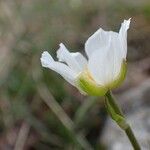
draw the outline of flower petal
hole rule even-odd
[[[77,61],[80,66],[80,68],[81,66],[83,70],[85,68],[87,64],[87,60],[81,53],[77,52],[73,53],[70,53],[72,57],[74,57],[76,61]]]
[[[40,58],[42,66],[44,67],[48,67],[50,62],[54,62],[54,60],[50,54],[46,51],[45,50],[42,54],[41,58]]]
[[[75,57],[73,57],[73,56],[67,49],[64,44],[62,44],[61,42],[60,47],[57,52],[57,57],[59,60],[60,61],[67,63],[68,66],[77,73],[81,72],[82,71],[82,67],[81,67],[79,62],[77,61]]]
[[[122,56],[125,60],[126,59],[127,51],[127,30],[129,29],[130,23],[131,18],[127,20],[123,20],[125,21],[121,24],[121,27],[119,33],[119,38],[122,45]]]
[[[92,75],[95,81],[102,85],[105,85],[113,81],[118,75],[120,71],[122,62],[126,57],[127,49],[127,31],[129,27],[130,22],[130,18],[129,20],[125,20],[122,24],[119,33],[114,32],[110,31],[105,31],[101,29],[100,29],[93,34],[87,41],[85,45],[86,52],[89,58],[88,68]]]
[[[110,76],[107,72],[108,69],[111,73],[111,69],[110,71],[112,65],[111,64],[109,59],[107,59],[107,54],[110,54],[106,51],[108,51],[108,48],[105,49],[103,49],[104,52],[103,53],[101,52],[102,50],[98,50],[92,54],[92,55],[89,59],[88,65],[88,69],[93,79],[100,85],[102,85],[102,86],[106,84],[106,83],[108,79],[109,81],[108,76]]]
[[[74,82],[77,74],[71,69],[66,65],[62,63],[54,61],[50,54],[46,51],[44,53],[43,51],[41,58],[41,62],[42,66],[50,69],[57,72],[58,73],[70,83],[70,84],[75,85]]]
[[[95,51],[89,59],[88,68],[91,73],[91,74],[95,81],[101,85],[105,85],[108,84],[113,81],[118,74],[119,74],[122,60],[120,52],[120,45],[118,42],[118,34],[113,32],[109,32],[109,36],[110,38],[107,44],[107,47],[103,47],[100,49]]]
[[[88,56],[89,58],[96,50],[100,50],[101,48],[101,50],[108,45],[108,41],[110,40],[110,35],[114,34],[118,34],[117,33],[110,31],[105,31],[101,28],[98,30],[90,37],[89,38],[86,42],[85,45],[85,49],[86,53]]]

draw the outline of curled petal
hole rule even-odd
[[[60,61],[64,62],[73,70],[77,73],[78,73],[82,71],[82,68],[79,62],[77,61],[75,57],[73,57],[73,56],[67,49],[64,44],[63,45],[61,42],[60,47],[57,52],[57,57],[59,60]]]
[[[48,67],[50,63],[50,62],[54,62],[54,60],[50,54],[46,51],[45,50],[42,54],[41,58],[40,58],[42,66],[44,67]]]
[[[77,74],[66,65],[62,63],[54,61],[50,54],[49,53],[45,51],[44,53],[43,51],[41,58],[41,62],[42,66],[50,69],[57,72],[58,73],[70,83],[70,84],[75,85],[74,82]]]
[[[122,52],[122,56],[125,60],[126,59],[127,51],[127,30],[129,29],[131,18],[127,20],[124,20],[124,21],[121,26],[119,33],[119,38],[121,43],[122,49],[121,47]]]

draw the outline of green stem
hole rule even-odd
[[[140,146],[137,140],[136,139],[136,138],[130,126],[129,125],[127,129],[125,129],[125,132],[129,139],[131,143],[135,150],[141,150]]]
[[[137,140],[131,128],[126,121],[124,116],[117,103],[116,102],[115,98],[113,97],[111,92],[109,90],[106,94],[106,99],[108,103],[108,105],[110,105],[113,110],[110,110],[110,108],[107,107],[107,109],[109,109],[109,111],[112,111],[110,113],[112,112],[116,114],[111,114],[109,115],[111,116],[113,120],[115,120],[118,125],[122,124],[121,125],[121,130],[122,128],[125,132],[132,145],[134,149],[135,150],[141,150],[141,149]],[[122,118],[121,122],[119,122],[120,120],[118,120],[118,116],[120,116],[121,120]],[[116,116],[116,120],[115,118]]]
[[[115,99],[112,94],[111,91],[108,91],[106,94],[106,96],[108,99],[111,106],[111,108],[112,106],[115,112],[123,117],[124,117],[124,116],[119,106],[116,102]]]

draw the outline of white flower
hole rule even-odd
[[[71,84],[79,89],[83,92],[92,95],[103,95],[110,89],[117,87],[123,80],[125,76],[126,68],[125,64],[127,52],[127,31],[129,27],[130,23],[130,19],[124,21],[121,26],[119,33],[111,31],[105,31],[100,28],[86,41],[85,46],[85,51],[87,55],[88,60],[79,52],[74,53],[70,53],[65,46],[61,43],[59,48],[57,54],[58,61],[55,61],[47,51],[42,52],[41,60],[42,66],[52,69],[58,73]]]

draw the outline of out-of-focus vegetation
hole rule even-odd
[[[104,149],[108,146],[101,143],[101,135],[105,126],[105,121],[107,116],[103,105],[102,98],[86,97],[80,94],[75,88],[70,85],[54,72],[47,69],[42,68],[40,62],[40,57],[43,50],[48,50],[54,57],[59,43],[63,41],[71,51],[81,51],[84,55],[84,44],[88,37],[100,27],[106,30],[113,30],[118,31],[121,23],[124,19],[132,18],[131,27],[128,33],[128,59],[129,65],[150,58],[150,6],[150,2],[145,0],[129,0],[125,1],[121,0],[45,0],[1,0],[0,5],[0,90],[0,150],[20,150],[24,149],[29,150],[59,150],[84,149]],[[142,64],[139,68],[129,69],[131,73],[122,87],[115,92],[121,93],[136,86],[149,77],[149,60],[143,68]],[[146,75],[142,76],[143,71]]]

